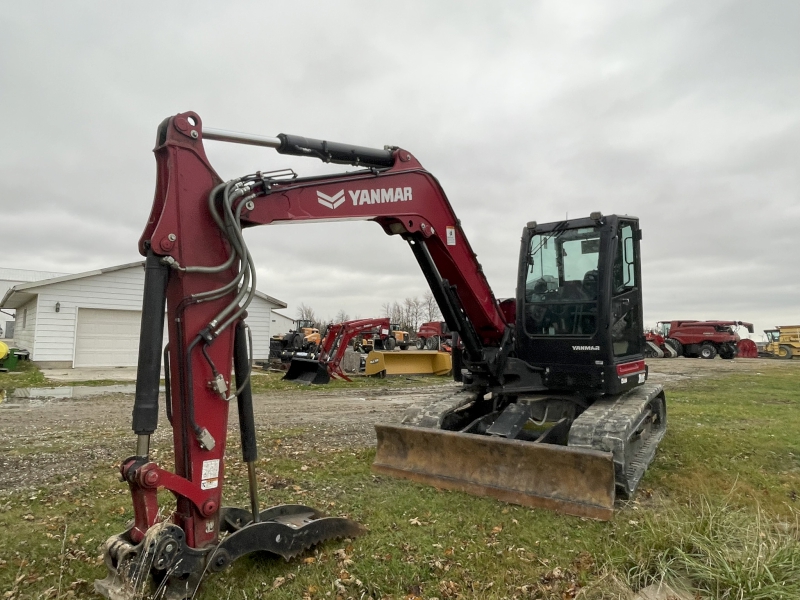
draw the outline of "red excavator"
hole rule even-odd
[[[252,346],[244,319],[256,288],[256,272],[242,232],[248,227],[291,221],[344,219],[373,221],[409,245],[453,335],[453,374],[464,385],[428,405],[412,408],[399,425],[376,425],[377,449],[373,470],[440,486],[593,518],[610,519],[616,494],[633,495],[666,429],[666,405],[662,387],[648,383],[644,358],[639,221],[634,217],[599,214],[546,224],[530,221],[523,228],[515,299],[498,302],[440,184],[407,150],[394,147],[374,149],[283,134],[269,137],[205,129],[198,114],[189,111],[164,120],[158,129],[156,146],[157,178],[154,203],[138,249],[147,258],[133,426],[137,439],[135,454],[121,463],[121,473],[133,496],[134,522],[128,530],[107,540],[104,553],[109,576],[95,587],[109,598],[133,597],[133,584],[151,577],[170,598],[190,598],[205,572],[219,571],[249,551],[266,551],[288,558],[325,539],[358,535],[363,527],[347,519],[325,516],[314,508],[296,505],[259,509],[255,469],[257,454],[249,379]],[[278,152],[360,167],[353,172],[300,178],[290,171],[257,172],[224,182],[209,164],[202,142],[209,139],[265,146]],[[229,401],[237,399],[244,460],[248,465],[250,509],[222,506]],[[173,428],[174,474],[150,460],[150,438],[157,428],[163,326],[166,312],[169,340],[164,355],[167,418]],[[162,514],[156,492],[166,488],[178,499],[175,508]]]

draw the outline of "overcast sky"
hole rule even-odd
[[[0,12],[0,267],[77,272],[138,260],[137,243],[151,207],[155,177],[153,147],[158,123],[177,112],[196,110],[207,126],[270,135],[289,133],[367,146],[399,145],[409,150],[441,181],[498,298],[514,295],[520,232],[527,221],[545,222],[600,212],[638,215],[642,226],[645,322],[682,318],[746,320],[761,328],[800,322],[800,160],[800,3],[796,1],[704,1],[386,2],[6,2]],[[374,224],[358,222],[263,227],[246,231],[263,291],[288,303],[293,318],[300,302],[313,307],[320,316],[378,317],[382,304],[425,293],[426,284],[406,244]],[[319,161],[280,156],[273,151],[208,141],[205,148],[217,172],[225,178],[290,166],[302,175],[323,172]]]

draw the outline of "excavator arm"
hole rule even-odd
[[[277,139],[204,130],[199,116],[191,111],[164,120],[158,130],[156,147],[157,179],[153,206],[138,248],[147,259],[133,428],[137,436],[136,454],[123,462],[120,473],[131,489],[135,518],[130,530],[107,540],[105,554],[109,576],[95,585],[107,597],[125,597],[124,588],[148,571],[177,598],[190,595],[189,583],[198,581],[205,569],[220,570],[242,554],[261,549],[289,558],[310,545],[332,537],[358,535],[363,528],[348,519],[328,518],[310,507],[280,507],[259,511],[254,467],[257,456],[249,378],[247,307],[256,290],[256,272],[242,232],[246,227],[291,221],[366,220],[378,222],[387,234],[402,236],[409,244],[451,329],[461,334],[466,361],[475,371],[492,370],[492,359],[510,331],[474,253],[439,183],[410,153],[399,148],[371,149],[281,134]],[[203,147],[204,138],[274,147],[279,153],[315,157],[325,161],[365,167],[355,172],[308,178],[286,177],[286,172],[256,173],[224,182],[211,167]],[[229,402],[235,398],[238,404],[243,459],[248,467],[251,504],[250,511],[222,507]],[[150,459],[150,438],[158,426],[161,355],[165,314],[170,339],[164,353],[167,416],[173,428],[175,473],[165,470]],[[157,489],[167,489],[176,496],[176,510],[163,521]],[[156,548],[155,561],[151,562],[150,548]]]
[[[282,153],[317,157],[330,162],[345,162],[369,168],[349,173],[307,178],[285,178],[285,172],[257,173],[244,179],[249,199],[241,204],[240,215],[242,227],[294,221],[369,220],[379,223],[388,235],[401,235],[409,244],[437,300],[449,327],[459,334],[470,362],[481,362],[483,348],[500,345],[507,325],[481,267],[441,186],[410,153],[402,149],[376,150],[284,135],[272,138],[213,131],[204,135],[199,117],[193,113],[186,113],[167,120],[161,126],[156,151],[159,183],[151,216],[140,243],[142,254],[148,242],[157,254],[170,257],[182,265],[213,262],[225,254],[218,248],[206,248],[201,229],[217,232],[206,209],[210,192],[221,180],[210,165],[203,150],[203,137],[272,146]]]

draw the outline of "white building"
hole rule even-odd
[[[291,330],[295,330],[295,320],[283,314],[273,310],[272,315],[270,330],[272,336],[289,333],[287,332]]]
[[[53,278],[65,275],[66,273],[45,271],[35,271],[0,267],[0,298],[3,298],[10,288],[19,284]],[[13,323],[15,316],[13,310],[7,309],[0,313],[0,329],[2,332],[0,339],[9,339],[13,337]],[[10,322],[12,327],[7,327]]]
[[[0,310],[16,309],[14,345],[31,352],[31,359],[41,366],[50,368],[136,366],[138,361],[138,348],[144,280],[144,261],[82,273],[19,283],[8,289],[0,302]],[[254,359],[266,359],[269,355],[270,329],[273,309],[287,308],[284,302],[257,291],[248,309],[248,323],[252,331]]]

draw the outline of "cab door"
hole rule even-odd
[[[641,283],[640,245],[641,233],[637,220],[626,220],[623,216],[618,223],[614,244],[614,256],[612,264],[611,293],[611,315],[610,328],[613,359],[615,364],[628,362],[634,357],[643,355],[644,346]]]

